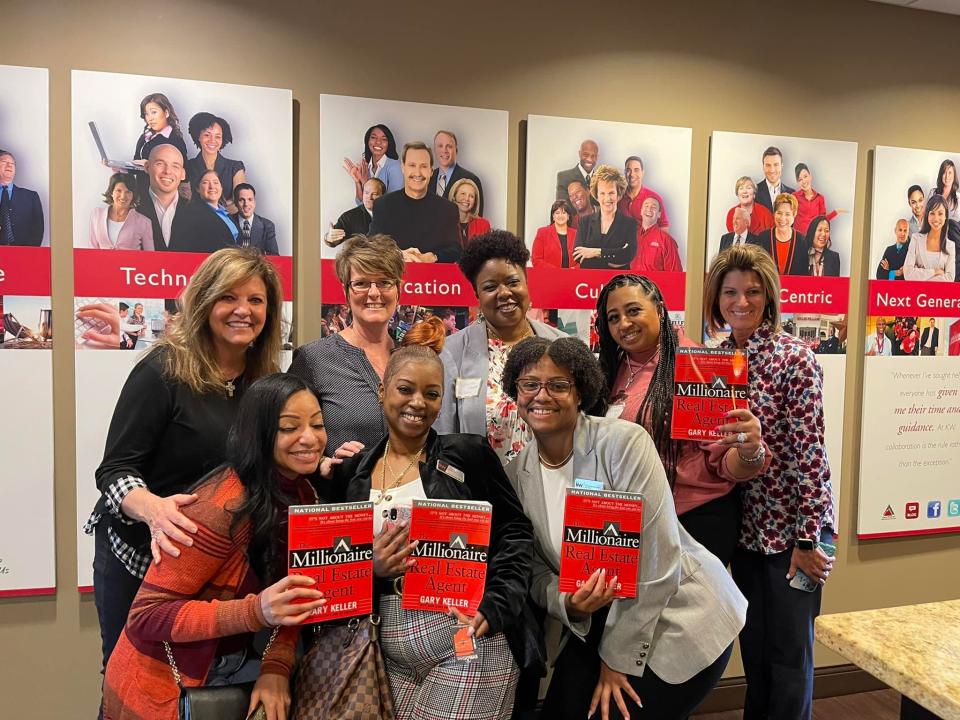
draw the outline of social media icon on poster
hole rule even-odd
[[[948,502],[948,506],[947,511],[948,516],[955,517],[960,516],[960,499],[953,499]]]
[[[915,519],[919,518],[920,506],[919,502],[908,502],[905,506],[905,519]]]
[[[941,502],[938,500],[928,501],[927,512],[927,517],[932,519],[933,518],[939,518],[941,514]]]

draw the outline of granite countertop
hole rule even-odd
[[[825,646],[837,652],[877,678],[946,720],[960,720],[960,600],[932,603],[819,616],[816,621],[816,637]]]

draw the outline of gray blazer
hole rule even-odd
[[[443,363],[445,383],[441,412],[433,427],[439,434],[464,433],[487,435],[486,397],[486,383],[489,370],[487,330],[484,322],[472,324],[447,338],[440,356]],[[528,320],[535,335],[552,340],[567,336],[564,332],[538,321]],[[457,378],[480,379],[479,391],[473,396],[458,398],[456,394]]]
[[[574,436],[574,478],[602,481],[604,489],[640,493],[645,497],[638,598],[614,600],[609,612],[598,653],[611,669],[640,677],[648,664],[660,679],[672,684],[683,683],[714,662],[736,638],[745,621],[747,603],[719,560],[689,536],[677,520],[672,494],[653,441],[641,426],[622,420],[581,415]],[[532,598],[582,639],[590,630],[590,620],[570,621],[558,589],[559,559],[550,540],[537,445],[534,438],[506,469],[526,513],[534,525],[536,549],[531,587]]]

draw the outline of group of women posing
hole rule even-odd
[[[173,657],[183,686],[256,681],[250,708],[262,704],[270,720],[288,717],[295,690],[289,682],[300,621],[327,600],[302,577],[286,574],[286,507],[292,503],[369,500],[375,502],[374,562],[383,651],[398,718],[510,718],[532,712],[545,662],[553,668],[541,715],[546,718],[687,717],[721,677],[739,632],[749,688],[746,717],[803,717],[810,713],[812,625],[821,595],[790,589],[784,577],[799,569],[823,583],[832,563],[820,550],[800,550],[796,540],[818,540],[833,528],[828,465],[824,454],[820,370],[811,351],[779,328],[777,271],[769,255],[752,246],[731,248],[713,261],[706,288],[709,327],[732,327],[727,346],[741,348],[749,358],[752,402],[728,415],[719,442],[700,443],[670,440],[674,350],[680,344],[657,287],[641,276],[617,275],[598,300],[599,360],[581,343],[525,316],[530,307],[525,268],[530,257],[522,242],[506,231],[492,231],[467,244],[459,265],[477,293],[482,319],[446,340],[438,318],[417,325],[396,349],[387,331],[399,299],[403,260],[391,238],[357,236],[346,241],[335,262],[353,317],[347,329],[299,349],[288,374],[277,374],[280,286],[270,263],[241,249],[221,250],[206,260],[185,293],[175,329],[135,367],[121,394],[97,479],[102,495],[90,524],[96,528],[95,583],[105,662],[103,716],[110,718],[175,718],[179,690],[170,666]],[[477,659],[467,664],[455,658],[451,638],[454,617],[400,608],[397,579],[415,560],[401,508],[423,498],[486,500],[494,506],[488,577],[479,612],[467,620],[477,641]],[[564,490],[585,480],[604,489],[642,493],[645,504],[637,598],[613,600],[617,579],[598,572],[574,594],[557,590]],[[561,626],[558,642],[545,647],[541,616]],[[274,628],[263,658],[253,649],[252,634]]]

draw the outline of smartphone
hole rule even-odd
[[[792,588],[808,592],[814,592],[820,585],[818,582],[810,578],[798,568],[794,577],[790,580],[789,584]],[[835,557],[836,547],[831,544],[820,542],[816,546],[827,555],[831,557]]]

